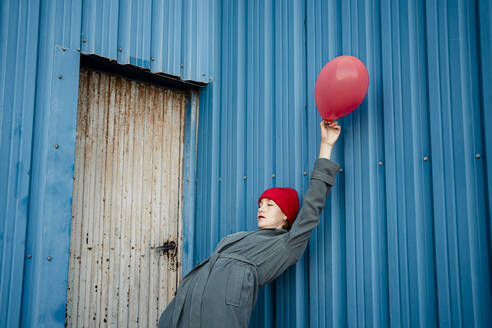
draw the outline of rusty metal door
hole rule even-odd
[[[181,209],[180,205],[181,191],[183,140],[186,94],[157,87],[89,70],[81,70],[80,78],[71,234],[66,324],[71,327],[107,326],[120,327],[156,327],[160,314],[176,292],[179,276],[178,266],[181,261]]]

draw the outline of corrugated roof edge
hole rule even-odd
[[[199,89],[205,87],[207,83],[193,81],[183,80],[177,76],[161,73],[152,73],[150,70],[132,65],[123,65],[113,60],[95,55],[89,55],[81,54],[81,67],[87,69],[91,69],[134,80],[145,83],[150,83],[162,87],[186,91]]]

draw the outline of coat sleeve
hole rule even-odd
[[[332,187],[335,183],[337,175],[339,171],[339,164],[324,158],[318,158],[315,163],[312,171],[308,188],[303,198],[303,205],[293,225],[287,234],[287,247],[290,254],[290,260],[294,263],[298,261],[304,252],[313,229],[319,224],[321,211],[323,210],[325,204],[325,200]]]

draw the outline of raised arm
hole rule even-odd
[[[331,160],[331,155],[333,147],[339,136],[341,128],[336,121],[326,123],[322,121],[320,124],[321,128],[321,138],[319,158],[315,162],[313,171],[311,173],[309,186],[303,198],[303,205],[287,237],[287,244],[292,255],[292,262],[297,261],[302,255],[306,247],[312,231],[319,223],[320,214],[324,207],[326,197],[330,191],[336,180],[336,177],[339,171],[339,165]]]

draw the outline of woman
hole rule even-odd
[[[332,149],[340,133],[340,127],[335,120],[328,123],[321,122],[321,140],[319,158],[315,163],[308,189],[304,196],[303,207],[297,216],[299,203],[296,191],[289,188],[272,188],[267,190],[260,196],[257,216],[259,230],[238,233],[227,236],[221,240],[211,257],[199,264],[183,278],[175,297],[164,311],[159,321],[159,327],[247,327],[257,299],[258,288],[272,281],[300,259],[307,245],[311,232],[319,223],[319,219],[326,197],[334,183],[340,166],[330,160]]]

